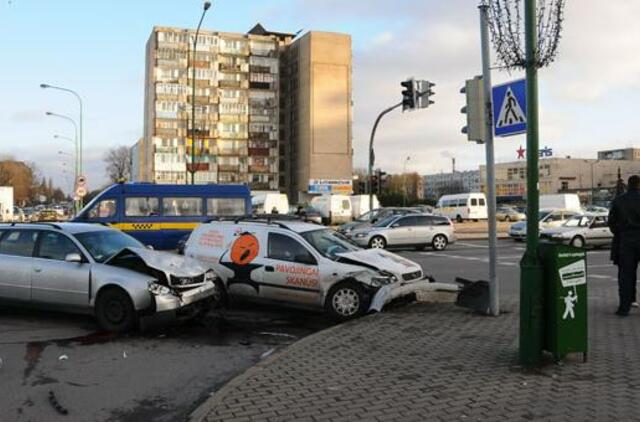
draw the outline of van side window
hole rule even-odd
[[[477,198],[471,198],[471,206],[477,206],[478,204]]]
[[[311,253],[300,243],[294,239],[288,236],[276,233],[269,233],[268,238],[268,258],[278,260],[292,262],[299,262],[310,265],[317,265],[317,262]]]
[[[207,216],[242,216],[246,214],[245,200],[242,198],[207,198]]]
[[[111,218],[115,217],[116,213],[116,199],[108,199],[106,200],[102,200],[95,204],[93,208],[89,211],[88,215],[90,219],[105,218]]]
[[[169,197],[162,199],[163,213],[164,216],[184,217],[187,216],[202,216],[202,199],[198,197]]]
[[[479,204],[480,206],[484,206],[486,205],[485,203],[485,199],[483,198],[479,198]]]
[[[138,217],[159,216],[159,203],[158,198],[134,197],[130,197],[125,199],[125,216],[130,217]]]

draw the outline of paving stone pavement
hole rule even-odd
[[[640,310],[626,319],[613,315],[616,303],[615,286],[590,291],[590,347],[588,363],[582,363],[581,355],[575,355],[559,366],[549,361],[541,370],[525,370],[517,364],[518,311],[515,298],[502,304],[506,314],[497,318],[481,316],[450,304],[416,304],[343,324],[304,339],[257,365],[225,386],[193,414],[193,419],[209,421],[441,421],[585,421],[640,420]]]

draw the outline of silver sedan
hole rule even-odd
[[[576,216],[568,220],[562,226],[543,230],[540,235],[541,239],[549,241],[571,245],[577,247],[591,247],[610,246],[613,238],[613,235],[608,226],[606,215],[588,214]]]
[[[165,311],[178,314],[202,311],[215,296],[217,290],[215,274],[194,260],[168,253],[149,250],[133,238],[119,231],[103,226],[78,223],[41,223],[0,225],[0,301],[30,306],[43,306],[68,311],[94,314],[101,328],[108,331],[124,331],[134,328],[140,316]]]
[[[414,247],[418,249],[423,249],[429,246],[438,251],[446,249],[447,245],[456,241],[454,227],[450,220],[446,217],[421,214],[409,214],[392,216],[369,227],[355,230],[345,235],[359,246],[373,248],[402,247]]]

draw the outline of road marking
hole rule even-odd
[[[421,255],[436,257],[440,257],[445,258],[462,260],[478,262],[489,263],[489,258],[483,258],[466,256],[447,254],[428,252],[422,252]],[[498,265],[507,266],[512,267],[519,266],[519,264],[514,262],[502,262],[498,259]]]
[[[600,279],[611,279],[614,277],[601,275],[596,274],[592,274],[588,276],[589,278]]]
[[[461,242],[459,241],[455,243],[458,245],[459,245],[476,248],[487,249],[488,249],[488,246],[475,244],[473,243]]]
[[[599,264],[595,265],[588,265],[589,268],[612,268],[615,266],[612,264]]]

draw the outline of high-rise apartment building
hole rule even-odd
[[[133,172],[137,180],[161,183],[190,183],[190,170],[196,170],[195,183],[232,183],[247,184],[254,190],[280,190],[289,194],[293,202],[305,196],[311,179],[351,180],[351,41],[349,35],[311,32],[294,42],[294,35],[267,31],[259,24],[245,34],[200,31],[195,58],[192,53],[194,30],[155,26],[147,43],[146,62],[144,136],[137,146]],[[193,67],[195,70],[195,126],[191,128]],[[191,163],[192,146],[197,158]]]

